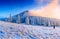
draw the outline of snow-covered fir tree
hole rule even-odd
[[[12,17],[10,13],[9,20],[11,23],[12,21]]]
[[[27,17],[26,20],[26,24],[30,25],[28,24],[30,24],[29,19],[29,17]]]
[[[19,25],[20,21],[20,15],[18,15],[18,16],[17,20],[18,18],[17,22]]]

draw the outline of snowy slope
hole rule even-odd
[[[51,27],[45,27],[41,26],[29,25],[21,24],[9,23],[0,21],[0,39],[60,39],[60,27],[56,27],[56,29],[54,29]]]

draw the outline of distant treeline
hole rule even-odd
[[[19,15],[15,18],[14,18],[10,15],[9,19],[5,21],[9,22],[18,23],[18,24],[22,23],[30,25],[35,25],[48,26],[60,26],[60,20],[58,19],[50,18],[44,17],[32,16],[26,16],[22,17]]]

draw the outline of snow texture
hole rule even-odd
[[[2,22],[0,20],[0,39],[60,39],[60,27],[56,27],[54,30],[53,27],[49,27],[39,26],[31,25],[19,24],[12,23]]]

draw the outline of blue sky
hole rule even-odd
[[[20,13],[26,10],[28,10],[36,8],[41,6],[39,0],[0,0],[0,17],[8,17],[11,12],[12,16]],[[42,5],[46,5],[46,1],[45,3],[44,1]]]

